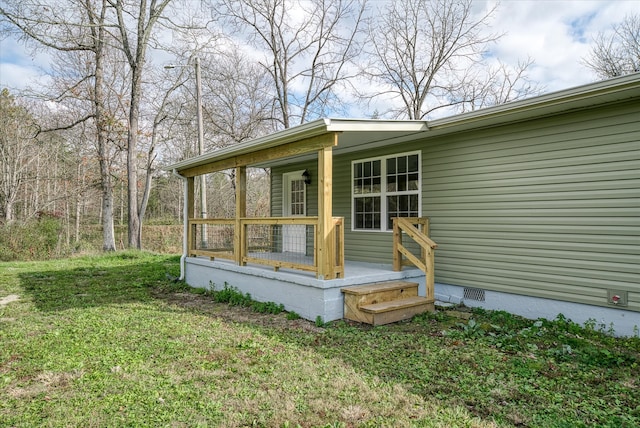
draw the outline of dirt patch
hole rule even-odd
[[[47,401],[51,399],[47,394],[63,388],[68,388],[74,380],[82,376],[82,371],[57,373],[46,371],[39,374],[34,378],[27,380],[23,379],[24,385],[19,387],[12,387],[7,390],[11,397],[19,399],[33,399],[40,395],[45,394],[43,399]]]
[[[10,303],[20,300],[20,297],[17,295],[10,295],[0,299],[0,306],[4,306]]]
[[[288,320],[285,313],[277,314],[264,314],[255,312],[249,308],[238,306],[232,306],[226,303],[218,303],[212,300],[210,296],[185,292],[168,292],[164,290],[157,290],[153,293],[155,297],[165,301],[171,305],[207,314],[227,322],[243,323],[285,329],[295,329],[307,332],[322,333],[324,329],[316,326],[313,322],[304,319]]]

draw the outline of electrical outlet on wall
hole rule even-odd
[[[622,306],[626,307],[628,304],[628,292],[625,290],[607,290],[607,301],[610,305],[615,306]]]

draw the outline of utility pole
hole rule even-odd
[[[201,74],[199,57],[195,57],[196,89],[197,120],[198,130],[198,155],[202,155],[204,152],[204,136],[203,123],[202,100]],[[207,218],[206,177],[203,173],[200,177],[201,181],[200,190],[201,219]],[[203,249],[207,247],[207,224],[201,224],[201,243]]]
[[[204,129],[203,124],[202,101],[201,70],[199,57],[195,57],[194,60],[195,69],[196,89],[197,126],[198,130],[198,155],[202,155],[204,152]],[[207,192],[206,177],[204,174],[200,176],[200,210],[201,218],[207,218],[207,199],[206,194]],[[201,224],[201,248],[207,248],[208,244],[207,233],[207,224]],[[164,66],[165,69],[171,69],[179,67],[188,67],[188,65],[179,65],[172,64]]]

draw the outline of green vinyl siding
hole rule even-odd
[[[388,232],[351,231],[351,162],[355,160],[422,150],[422,215],[430,218],[431,236],[437,245],[435,282],[605,306],[608,289],[629,291],[629,310],[640,311],[640,120],[640,105],[636,102],[612,105],[497,127],[435,137],[334,157],[333,192],[334,215],[345,217],[345,259],[392,264],[392,234]],[[286,170],[308,169],[312,172],[312,184],[308,190],[309,215],[316,215],[316,166],[312,163],[290,165]],[[281,211],[281,199],[276,196],[282,189],[277,173],[287,172],[279,167],[273,174],[274,215]]]
[[[306,197],[307,201],[306,210],[307,216],[317,216],[318,212],[317,209],[318,205],[317,194],[317,162],[313,161],[311,162],[297,163],[285,166],[275,167],[271,169],[271,215],[275,217],[281,216],[283,212],[283,199],[282,195],[283,189],[282,175],[285,173],[307,169],[310,174],[311,178],[311,183],[307,187]]]
[[[282,216],[283,210],[283,182],[282,177],[283,171],[280,169],[272,168],[270,176],[271,178],[271,184],[270,194],[271,196],[270,207],[271,217],[278,217]],[[307,198],[309,197],[309,193],[307,193]]]
[[[639,107],[633,103],[575,113],[482,131],[449,136],[428,143],[423,152],[423,214],[431,218],[431,236],[439,245],[436,255],[436,282],[606,306],[607,289],[625,290],[629,291],[629,309],[640,310],[640,146]]]

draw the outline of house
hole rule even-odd
[[[259,300],[279,302],[308,319],[335,320],[345,316],[343,288],[392,281],[418,282],[420,295],[428,299],[505,310],[531,318],[554,318],[560,313],[579,323],[591,319],[614,328],[618,334],[631,335],[640,323],[640,72],[515,102],[430,121],[321,119],[177,163],[168,168],[185,179],[185,242],[181,275],[194,287],[231,285]],[[200,175],[236,167],[236,217],[229,219],[194,219],[194,178]],[[246,218],[246,167],[271,168],[271,218]],[[409,261],[421,268],[403,267]]]

